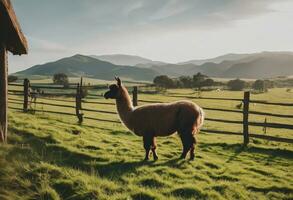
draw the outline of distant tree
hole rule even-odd
[[[274,88],[275,84],[274,81],[268,80],[264,80],[266,89],[270,88]]]
[[[171,88],[175,86],[174,81],[172,79],[165,75],[161,75],[156,77],[155,77],[153,81],[156,86],[159,87],[167,88]]]
[[[18,77],[13,75],[9,75],[8,78],[8,82],[14,82],[19,79],[18,78]]]
[[[192,88],[193,84],[193,79],[191,77],[187,76],[182,76],[178,78],[180,79],[179,80],[184,88]]]
[[[200,88],[204,86],[203,84],[206,78],[207,78],[209,77],[205,75],[200,73],[199,71],[198,73],[193,76],[193,86],[199,89],[198,90],[202,89]]]
[[[266,85],[264,80],[257,80],[252,84],[252,88],[255,90],[263,92],[266,90]]]
[[[67,75],[63,73],[56,73],[55,75],[54,73],[53,80],[54,84],[64,85],[62,86],[66,87],[69,87],[69,80]]]
[[[215,81],[213,79],[209,78],[207,79],[205,79],[202,83],[203,86],[210,86],[208,87],[215,85]]]
[[[173,79],[173,83],[175,88],[183,88],[184,86],[182,82],[181,83],[180,79]]]
[[[234,79],[236,80],[230,80],[227,84],[228,88],[231,90],[236,91],[240,91],[244,89],[246,85],[246,82],[242,80],[238,79]]]

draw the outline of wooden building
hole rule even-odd
[[[18,55],[27,54],[28,48],[25,36],[22,33],[10,0],[0,0],[0,141],[6,142],[7,136],[7,119],[8,99],[7,95],[8,87],[8,69],[7,52],[10,51],[14,55]]]

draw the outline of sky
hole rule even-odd
[[[155,60],[173,63],[196,59],[210,58],[229,53],[251,53],[265,51],[293,51],[293,0],[288,0],[11,0],[23,32],[26,36],[29,46],[29,55],[15,56],[9,55],[9,73],[11,73],[28,68],[34,65],[53,61],[76,54],[92,55],[115,54],[126,54],[137,55]]]

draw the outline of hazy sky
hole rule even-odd
[[[27,37],[29,45],[29,56],[9,56],[9,67],[10,73],[30,67],[34,65],[56,60],[63,57],[79,53],[89,55],[112,54],[116,53],[137,55],[166,62],[178,62],[193,59],[209,58],[228,53],[246,53],[264,51],[293,51],[293,0],[288,0],[11,0],[23,31]]]

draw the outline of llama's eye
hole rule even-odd
[[[117,90],[118,89],[116,85],[110,85],[109,89],[115,91],[113,90]]]

